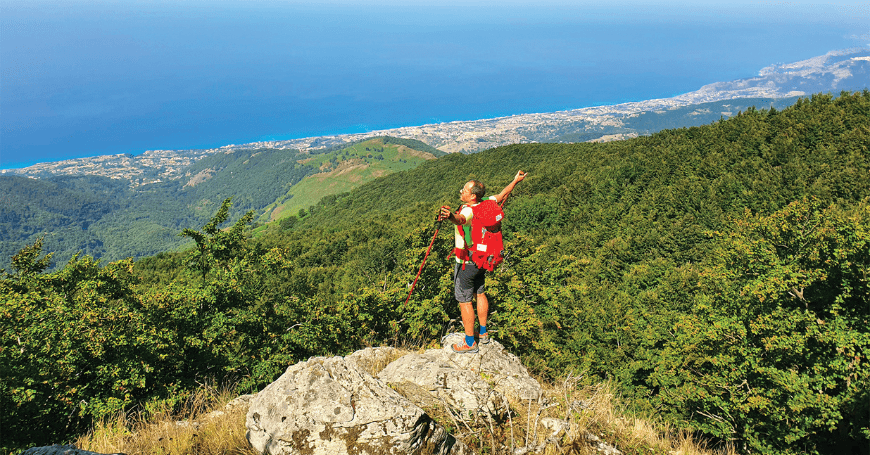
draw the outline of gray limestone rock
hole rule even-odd
[[[284,374],[251,399],[246,421],[248,439],[257,451],[274,455],[283,454],[434,454],[464,454],[466,449],[419,408],[380,381],[374,378],[358,365],[357,358],[347,359],[340,357],[316,357],[288,368]]]
[[[254,398],[255,394],[245,394],[247,395],[242,395],[232,400],[225,405],[225,410],[230,410],[234,409],[238,407],[243,407],[248,408],[250,401]]]
[[[500,415],[507,411],[505,398],[518,401],[537,400],[543,395],[540,384],[531,376],[516,356],[506,351],[502,345],[494,340],[487,344],[480,345],[478,353],[454,353],[450,345],[461,342],[463,334],[451,334],[442,339],[442,349],[431,349],[421,354],[408,354],[391,363],[378,374],[378,378],[398,388],[404,383],[411,383],[426,391],[438,400],[462,411],[462,415],[485,413]]]

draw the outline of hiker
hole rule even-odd
[[[484,200],[485,190],[484,184],[476,180],[469,180],[460,191],[460,199],[463,203],[456,213],[446,206],[441,207],[440,218],[449,220],[457,226],[455,232],[455,244],[456,262],[454,266],[454,287],[455,297],[459,303],[465,335],[464,343],[452,345],[453,352],[462,353],[478,353],[478,345],[475,339],[475,316],[472,300],[476,295],[477,307],[477,316],[480,325],[479,334],[479,343],[486,344],[491,339],[486,326],[489,307],[488,300],[484,292],[485,271],[473,262],[467,253],[471,245],[466,244],[473,218],[473,208]],[[520,169],[511,183],[497,195],[488,197],[501,206],[519,181],[520,182],[528,175]]]

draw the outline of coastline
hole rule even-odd
[[[552,141],[556,142],[568,132],[575,134],[599,135],[588,140],[597,142],[637,137],[637,132],[623,131],[626,121],[645,113],[662,113],[690,106],[735,99],[756,98],[782,99],[810,95],[814,93],[866,89],[870,78],[870,49],[865,47],[831,51],[823,55],[792,63],[771,65],[761,69],[756,77],[709,84],[694,91],[672,97],[543,113],[521,114],[475,120],[454,121],[369,131],[364,133],[350,133],[316,136],[294,139],[231,144],[215,148],[192,150],[148,150],[138,155],[123,154],[105,155],[34,164],[23,168],[0,169],[0,175],[13,174],[32,176],[85,174],[94,174],[117,178],[119,165],[131,171],[137,167],[176,168],[208,155],[224,151],[262,148],[289,149],[310,152],[379,136],[391,136],[404,139],[415,139],[448,153],[472,153],[502,145]],[[171,178],[172,172],[158,172],[163,178]],[[110,170],[102,168],[99,163],[111,163]],[[723,117],[731,116],[734,112],[721,112]]]

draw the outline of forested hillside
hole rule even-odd
[[[0,264],[8,264],[9,257],[28,242],[49,234],[54,239],[53,246],[69,243],[78,245],[83,254],[99,254],[102,241],[88,231],[91,223],[114,211],[119,209],[118,194],[126,194],[127,188],[125,182],[99,177],[61,177],[47,181],[16,176],[0,176],[0,237],[3,241],[0,251],[3,255]]]
[[[16,176],[0,176],[0,231],[3,241],[0,245],[0,268],[8,268],[10,257],[21,248],[42,238],[47,249],[55,252],[54,266],[61,267],[78,252],[108,261],[130,257],[137,258],[179,248],[191,241],[177,236],[184,227],[203,225],[216,212],[225,198],[234,196],[231,217],[236,218],[253,209],[260,224],[297,214],[299,209],[317,203],[321,197],[351,189],[378,176],[412,168],[443,153],[418,141],[381,137],[333,150],[324,150],[314,155],[285,149],[241,149],[214,154],[201,159],[179,173],[182,177],[132,187],[129,180],[92,176],[63,176],[34,179]]]
[[[639,413],[654,416],[718,441],[733,443],[740,453],[867,453],[870,440],[870,281],[870,91],[803,99],[785,110],[750,110],[708,126],[669,130],[633,140],[600,144],[532,144],[503,147],[471,155],[449,155],[324,199],[294,223],[272,223],[252,238],[253,213],[236,218],[227,200],[210,222],[184,230],[196,249],[101,265],[84,256],[50,273],[40,244],[21,251],[0,283],[0,362],[5,447],[54,442],[84,430],[92,420],[143,403],[178,399],[206,378],[237,381],[240,390],[255,390],[274,379],[290,364],[313,355],[344,354],[362,346],[401,343],[436,344],[443,333],[457,329],[458,307],[453,299],[450,260],[452,234],[445,224],[409,303],[403,303],[435,227],[433,219],[440,204],[456,205],[460,186],[471,177],[484,181],[493,195],[520,169],[530,172],[505,205],[508,260],[487,279],[493,334],[537,373],[557,379],[570,371],[592,384],[610,378]]]

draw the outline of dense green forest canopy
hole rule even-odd
[[[451,155],[371,181],[351,191],[326,197],[291,223],[271,223],[252,237],[253,211],[239,217],[226,199],[209,222],[182,229],[195,248],[107,264],[79,255],[57,271],[46,271],[47,258],[39,242],[18,252],[0,283],[0,367],[6,447],[54,442],[84,430],[92,420],[143,403],[177,399],[206,377],[235,381],[241,391],[261,388],[293,363],[313,355],[344,354],[364,346],[407,342],[428,345],[458,327],[449,257],[453,233],[443,228],[409,304],[403,303],[432,234],[438,206],[457,204],[459,188],[471,177],[484,181],[493,195],[520,169],[530,172],[505,205],[508,258],[487,280],[494,336],[539,374],[555,378],[572,371],[591,383],[611,379],[637,410],[722,442],[732,442],[740,453],[866,453],[870,438],[870,281],[870,91],[802,99],[787,109],[750,110],[706,126],[670,130],[632,140],[600,144],[530,144],[502,147],[473,155]]]

